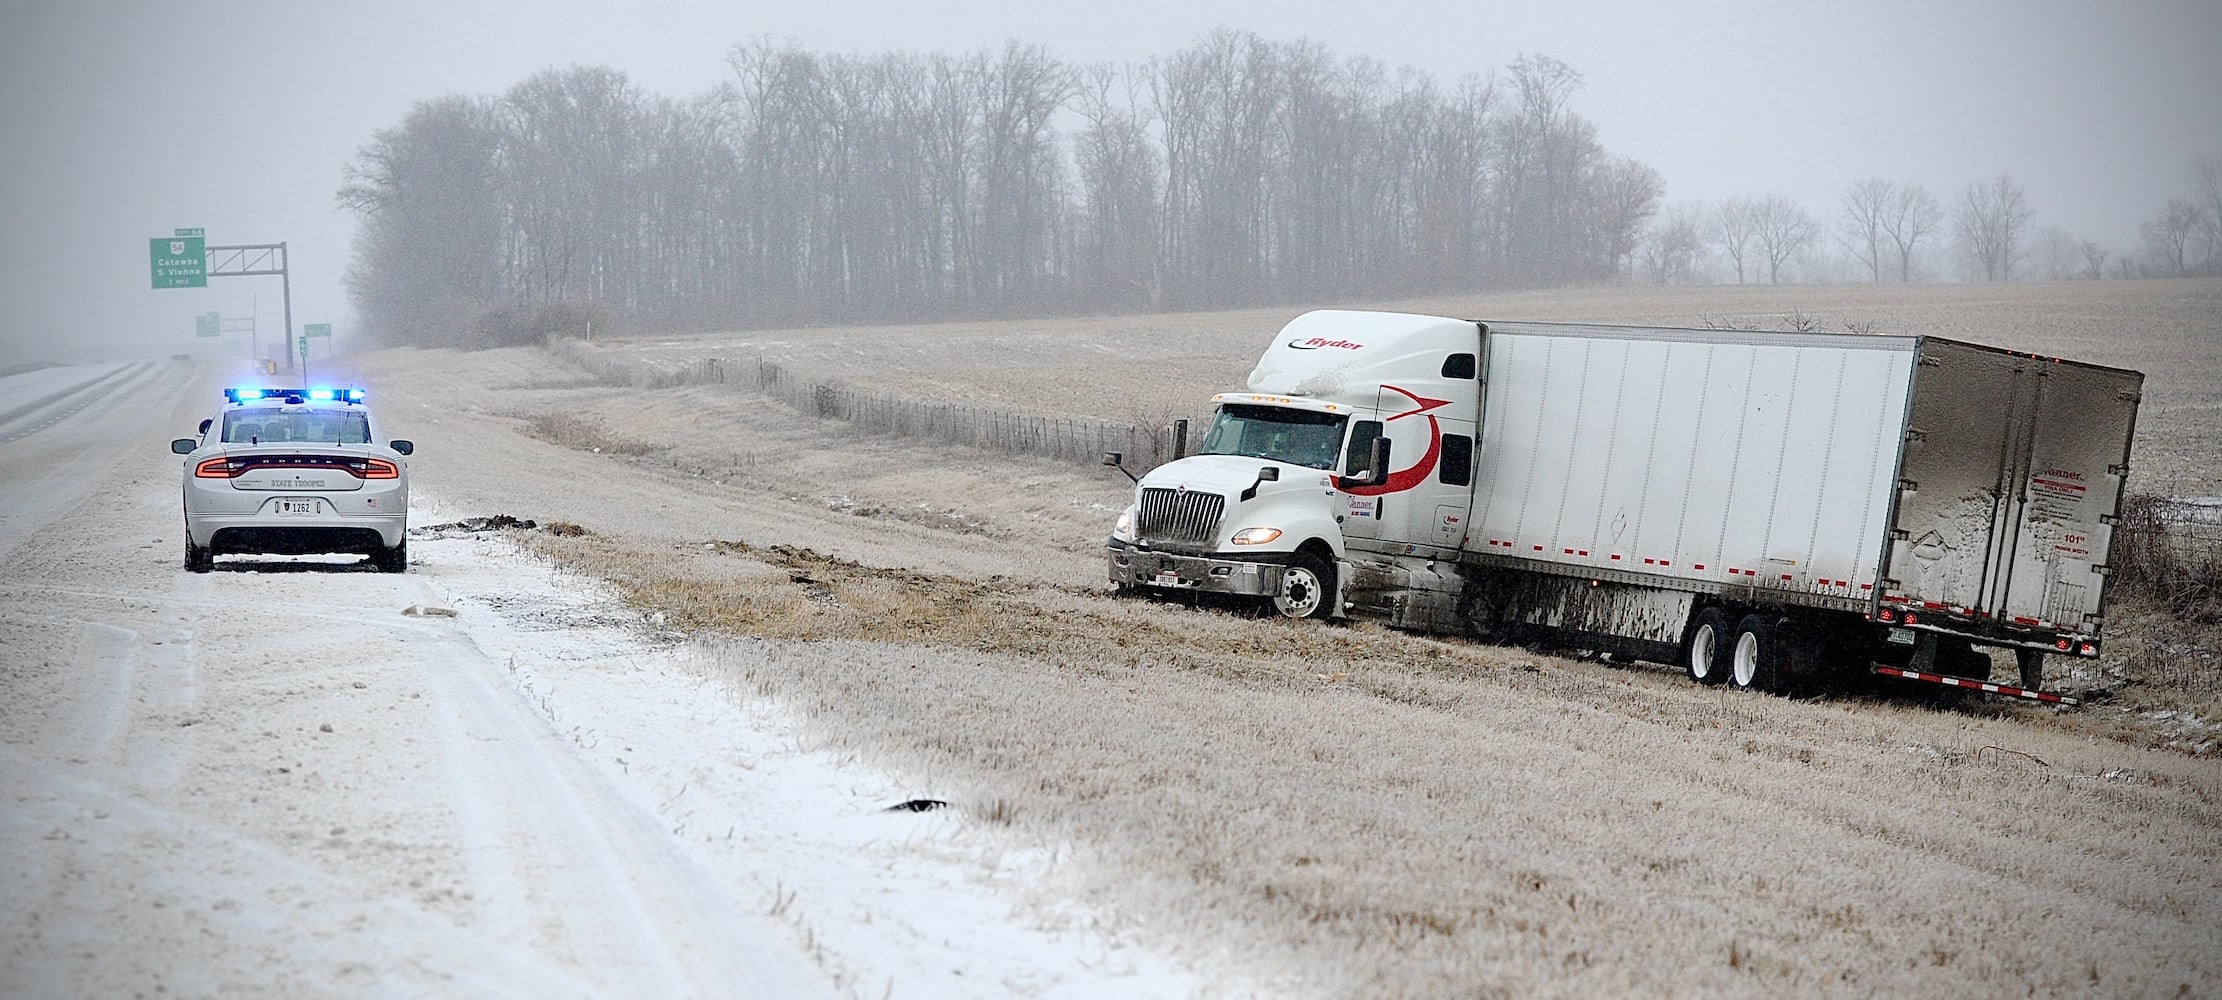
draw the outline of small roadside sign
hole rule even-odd
[[[330,323],[313,323],[303,325],[304,337],[330,337],[332,328]]]
[[[150,238],[150,264],[152,289],[199,287],[206,287],[206,260],[205,241],[202,236],[181,236]]]
[[[222,326],[220,314],[214,311],[196,316],[196,336],[206,338],[220,337],[222,333]]]
[[[200,227],[193,227],[189,228],[177,228],[173,230],[173,236],[182,238],[187,237],[200,238],[205,236],[204,229]]]
[[[298,338],[298,344],[300,356],[305,360],[308,358],[308,336],[304,335]]]

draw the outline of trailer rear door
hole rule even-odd
[[[2096,634],[2108,559],[2142,379],[2138,372],[2024,356],[1969,344],[1926,337],[1920,349],[1885,577],[1894,583],[1886,596],[2003,626]]]

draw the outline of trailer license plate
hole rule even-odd
[[[1888,631],[1887,640],[1891,644],[1910,645],[1916,645],[1916,638],[1914,632],[1910,629],[1893,627]]]
[[[276,502],[276,514],[291,516],[314,516],[317,512],[317,501],[313,498],[279,498]]]

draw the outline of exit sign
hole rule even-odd
[[[328,323],[313,323],[304,325],[302,334],[306,337],[331,337],[332,325]]]
[[[206,287],[206,257],[204,237],[179,235],[167,238],[150,238],[150,262],[152,289]]]

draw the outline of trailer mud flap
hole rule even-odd
[[[1942,675],[1876,664],[1871,664],[1871,673],[2010,696],[2046,703],[2074,706],[2080,705],[2079,700],[2066,696],[1965,678]]]

